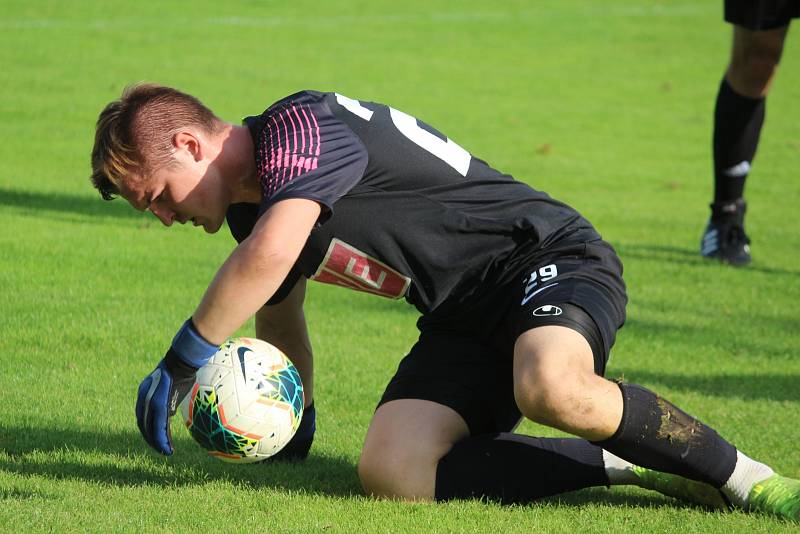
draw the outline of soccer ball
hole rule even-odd
[[[211,360],[198,370],[193,387],[180,406],[184,421],[194,439],[213,456],[227,462],[246,463],[261,461],[279,452],[296,432],[303,414],[304,402],[303,387],[297,370],[288,357],[275,347],[262,340],[250,338],[232,338],[224,344]]]

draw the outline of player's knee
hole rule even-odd
[[[548,358],[546,354],[540,354],[541,358],[533,358],[525,368],[514,374],[514,393],[516,402],[522,414],[527,418],[535,422],[551,426],[561,427],[563,422],[573,418],[576,412],[582,409],[581,390],[585,381],[584,371],[567,366],[552,364],[559,361],[559,355]]]
[[[366,493],[377,497],[404,500],[432,500],[434,496],[436,471],[439,460],[451,449],[453,444],[470,434],[466,424],[454,410],[438,403],[416,399],[399,399],[381,405],[376,412],[367,434],[358,467],[358,473]]]
[[[569,426],[562,423],[576,420],[576,416],[591,408],[591,403],[585,402],[586,391],[598,378],[594,371],[595,363],[592,349],[586,338],[575,330],[559,326],[545,326],[532,329],[524,333],[517,339],[514,350],[514,393],[517,406],[525,417],[539,423],[562,428]]]
[[[514,392],[516,402],[522,414],[527,418],[541,424],[556,425],[568,409],[564,401],[566,397],[564,393],[564,384],[559,384],[553,373],[541,372],[529,373],[523,380],[515,381]]]
[[[402,500],[431,500],[433,496],[433,489],[435,478],[435,471],[439,458],[428,454],[426,448],[372,441],[365,444],[357,468],[360,481],[365,492],[370,495],[378,498]]]
[[[731,77],[741,85],[748,91],[754,93],[762,93],[769,84],[777,69],[779,57],[768,54],[755,54],[746,57],[737,62],[735,60],[731,65]]]
[[[729,70],[729,76],[735,88],[746,94],[753,95],[760,95],[766,92],[777,70],[782,54],[782,46],[765,44],[761,46],[752,46],[733,55]]]
[[[362,487],[367,494],[375,496],[379,496],[383,491],[384,481],[390,478],[380,456],[372,452],[365,448],[362,453],[357,466],[357,471]]]

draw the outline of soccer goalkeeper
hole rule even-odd
[[[197,370],[254,313],[257,335],[291,355],[307,388],[309,408],[313,399],[312,352],[302,306],[308,278],[411,303],[420,311],[419,336],[387,386],[370,425],[357,470],[364,487],[373,496],[414,500],[484,497],[517,503],[590,486],[635,484],[695,502],[730,505],[800,520],[800,483],[743,454],[716,431],[644,387],[603,378],[617,330],[624,324],[627,299],[620,260],[591,224],[574,209],[499,172],[432,127],[396,109],[331,93],[305,91],[286,97],[240,125],[223,122],[195,98],[170,88],[146,84],[130,87],[99,114],[92,160],[92,182],[106,200],[119,194],[139,210],[149,210],[165,224],[193,222],[213,234],[226,221],[239,244],[223,264],[190,319],[181,327],[165,356],[140,387],[135,415],[146,442],[162,454],[172,454],[168,420]],[[537,438],[513,433],[522,417],[571,433],[572,439]],[[305,457],[314,436],[313,409],[289,446],[288,456]]]

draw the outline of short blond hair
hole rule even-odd
[[[91,182],[105,200],[110,200],[120,193],[120,182],[133,172],[141,177],[169,163],[173,154],[172,137],[180,129],[188,126],[198,128],[209,135],[218,132],[224,123],[195,97],[169,87],[150,83],[139,83],[125,88],[120,98],[109,103],[99,115],[96,125],[95,140],[91,158],[92,171]]]

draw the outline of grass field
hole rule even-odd
[[[0,531],[180,531],[199,530],[287,532],[796,532],[798,527],[768,517],[706,511],[637,489],[588,490],[525,506],[507,507],[475,501],[436,505],[378,502],[363,496],[354,468],[373,408],[402,355],[415,338],[415,312],[410,306],[311,283],[306,308],[317,359],[316,398],[319,430],[311,457],[302,465],[229,466],[207,457],[174,420],[177,455],[167,460],[148,451],[136,428],[132,410],[139,381],[150,371],[234,244],[226,229],[212,237],[190,227],[165,228],[121,202],[103,203],[87,181],[96,114],[129,83],[145,79],[172,85],[199,96],[223,118],[235,122],[302,88],[334,90],[352,97],[385,102],[432,123],[477,156],[580,209],[617,248],[625,264],[630,298],[629,319],[613,352],[608,373],[649,386],[713,426],[744,451],[789,476],[800,477],[800,264],[800,180],[800,39],[790,33],[748,190],[748,226],[755,258],[752,268],[734,269],[702,261],[696,252],[711,193],[710,132],[714,97],[728,53],[731,30],[721,21],[721,2],[635,0],[507,2],[460,1],[286,2],[69,2],[4,0],[0,20],[0,419]],[[526,423],[526,433],[554,435],[552,431]],[[240,333],[253,335],[251,322]]]

